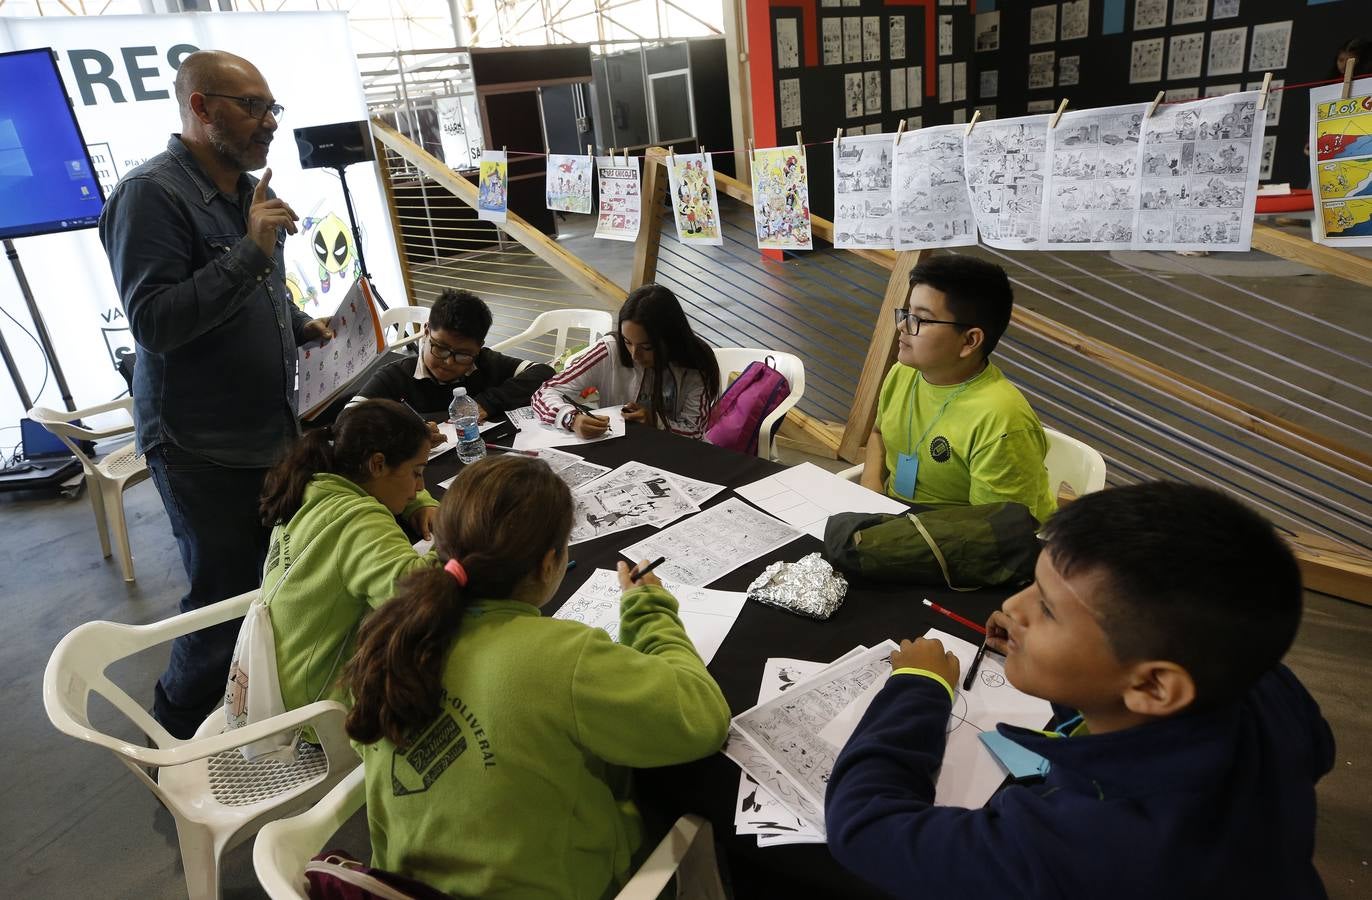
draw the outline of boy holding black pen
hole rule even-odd
[[[1313,864],[1315,783],[1332,765],[1333,737],[1314,700],[1280,660],[1294,638],[1301,611],[1301,577],[1291,552],[1268,523],[1235,500],[1209,489],[1160,481],[1084,495],[1048,520],[1034,584],[1007,600],[988,622],[988,650],[1005,654],[1005,676],[1017,689],[1053,702],[1057,718],[1049,732],[999,726],[1001,734],[1049,763],[1043,780],[1004,788],[981,810],[934,806],[934,783],[943,755],[959,663],[937,640],[904,641],[892,658],[893,673],[836,761],[826,796],[827,841],[836,860],[897,896],[1079,898],[1324,897],[1324,890]]]

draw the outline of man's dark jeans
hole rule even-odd
[[[147,454],[148,466],[170,520],[191,588],[181,601],[179,610],[186,612],[259,588],[270,530],[261,525],[258,514],[258,500],[267,468],[226,468],[168,443],[160,445]],[[222,702],[230,661],[241,620],[237,619],[175,639],[168,667],[157,684],[153,715],[175,738],[190,738],[206,717]]]

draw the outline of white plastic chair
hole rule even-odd
[[[615,326],[613,315],[608,311],[580,308],[549,310],[537,316],[523,332],[492,345],[492,349],[501,352],[522,345],[551,332],[556,332],[554,350],[548,361],[555,361],[565,352],[570,329],[585,329],[588,333],[587,343],[591,344],[604,335],[613,331]]]
[[[103,557],[111,557],[110,531],[112,526],[119,553],[119,563],[124,581],[133,582],[135,578],[122,495],[126,489],[147,479],[150,474],[144,457],[137,453],[133,442],[119,447],[97,461],[84,452],[78,441],[97,440],[132,433],[132,398],[126,398],[71,412],[58,412],[42,407],[34,407],[26,414],[64,442],[81,462],[88,482],[88,492],[95,516]],[[130,421],[112,427],[99,429],[75,424],[76,420],[122,409],[130,415]]]
[[[49,719],[60,732],[111,751],[161,802],[175,819],[188,893],[191,900],[216,900],[220,897],[219,862],[223,853],[253,835],[264,823],[307,808],[361,763],[343,731],[345,708],[336,701],[320,701],[243,728],[220,733],[225,721],[222,708],[209,716],[193,739],[182,741],[171,736],[151,715],[105,675],[111,665],[176,637],[243,616],[258,592],[254,591],[155,623],[139,627],[96,620],[82,625],[65,636],[55,648],[44,672],[43,701]],[[237,748],[279,733],[306,726],[313,728],[322,747],[306,749],[295,763],[247,762]],[[95,729],[90,722],[90,694],[101,696],[156,744],[155,749]],[[149,766],[159,769],[156,782],[144,770]]]
[[[1065,486],[1075,497],[1104,489],[1106,477],[1106,464],[1101,454],[1083,441],[1052,429],[1044,428],[1048,441],[1048,450],[1045,461],[1051,488],[1055,496],[1063,494]]]
[[[385,310],[380,317],[383,338],[385,340],[391,326],[396,328],[396,337],[388,340],[387,350],[397,350],[418,339],[423,334],[423,326],[427,324],[430,312],[429,307],[417,306],[397,306]]]
[[[327,842],[365,803],[365,771],[360,767],[351,772],[313,807],[300,815],[272,822],[261,828],[253,849],[253,865],[261,885],[271,900],[308,900],[305,868],[313,856],[324,850]],[[711,824],[696,815],[682,816],[616,896],[616,900],[655,900],[674,874],[679,874],[677,896],[681,900],[724,900],[725,896],[718,873]]]
[[[799,357],[793,354],[763,349],[729,347],[713,349],[719,368],[721,393],[727,388],[731,374],[740,373],[751,363],[772,358],[776,368],[786,379],[790,387],[790,394],[760,423],[757,456],[763,459],[771,459],[773,447],[772,431],[775,425],[802,398],[805,388],[804,364]]]
[[[1106,477],[1106,465],[1100,453],[1082,441],[1055,430],[1045,427],[1048,446],[1045,462],[1050,484],[1055,496],[1062,494],[1065,486],[1075,497],[1104,489]],[[852,482],[859,482],[865,465],[860,463],[836,474]]]

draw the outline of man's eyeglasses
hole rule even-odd
[[[963,328],[974,327],[970,324],[949,320],[939,320],[920,317],[910,312],[905,308],[897,308],[893,310],[896,327],[898,331],[902,329],[915,336],[919,334],[922,326],[930,324],[945,324]]]
[[[460,365],[469,365],[475,362],[475,356],[447,347],[435,341],[430,337],[428,341],[429,350],[438,361],[451,361]]]
[[[284,106],[278,103],[268,101],[262,98],[205,92],[203,96],[208,96],[234,100],[244,107],[251,118],[262,120],[269,111],[275,120],[280,121],[284,115]]]

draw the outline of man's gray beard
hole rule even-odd
[[[211,146],[224,162],[231,164],[237,171],[242,172],[248,171],[250,167],[243,154],[220,139],[215,128],[207,130],[208,140]]]

